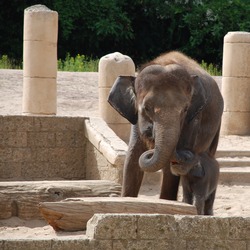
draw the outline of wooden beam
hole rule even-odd
[[[95,213],[146,213],[173,214],[196,215],[197,212],[195,207],[181,202],[157,199],[122,197],[94,197],[92,198],[72,198],[57,202],[46,202],[40,203],[40,209],[41,213],[45,219],[55,230],[74,231],[85,230],[87,222]]]
[[[0,219],[6,219],[15,216],[24,219],[42,219],[38,206],[40,202],[48,202],[59,201],[71,197],[85,197],[108,196],[120,196],[121,189],[121,185],[111,181],[99,180],[83,180],[79,181],[72,180],[68,181],[30,181],[8,182],[0,182]]]

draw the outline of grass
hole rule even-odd
[[[83,72],[96,72],[98,71],[98,67],[99,59],[93,59],[79,54],[75,57],[70,56],[69,52],[64,60],[60,59],[58,61],[58,70],[61,71]],[[2,57],[0,57],[0,69],[22,69],[22,63],[18,63],[14,60],[10,59],[7,55],[2,55]],[[201,65],[202,68],[206,70],[210,74],[213,76],[221,76],[222,74],[221,69],[218,67],[212,64],[207,64],[203,59],[200,65]]]
[[[58,59],[58,70],[61,71],[83,72],[96,72],[98,71],[98,67],[99,59],[94,60],[94,59],[86,57],[86,56],[78,54],[75,58],[67,54],[65,60]]]
[[[68,53],[65,59],[66,60],[59,59],[58,62],[58,70],[61,71],[83,72],[96,72],[98,71],[98,67],[99,59],[94,60],[83,55],[79,55],[79,54],[75,57],[70,56]],[[15,60],[11,60],[7,55],[2,55],[2,57],[0,57],[0,69],[22,69],[22,63],[16,63],[16,61]]]
[[[222,73],[221,69],[217,66],[210,63],[211,64],[207,64],[203,59],[201,63],[202,64],[200,64],[203,69],[207,71],[210,75],[215,76],[221,76],[222,74]]]
[[[11,59],[6,55],[2,55],[0,58],[0,69],[21,69],[22,67],[22,65],[21,64],[16,62],[16,60]]]

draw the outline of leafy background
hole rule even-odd
[[[179,50],[201,62],[203,60],[208,63],[212,63],[221,67],[223,48],[223,37],[230,31],[250,31],[250,0],[244,0],[121,0],[42,0],[38,1],[26,0],[0,0],[0,56],[7,55],[13,61],[17,63],[22,61],[23,35],[23,21],[24,9],[35,4],[43,4],[59,13],[58,58],[64,59],[69,54],[75,57],[79,54],[91,58],[99,58],[104,55],[116,51],[129,55],[138,64],[147,61],[160,54],[170,50]]]

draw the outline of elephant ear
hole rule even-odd
[[[135,125],[137,122],[138,117],[137,116],[137,112],[135,102],[136,98],[135,91],[134,87],[135,77],[131,76],[119,76],[114,83],[111,89],[109,94],[108,99],[109,104],[125,118],[131,123]]]
[[[190,175],[196,177],[204,177],[205,175],[205,171],[204,167],[200,164],[200,162],[192,168],[189,172]]]
[[[207,94],[202,82],[198,76],[194,75],[192,76],[194,84],[194,89],[191,101],[191,104],[188,110],[186,118],[188,122],[188,123],[192,121],[203,109],[206,106],[207,102]]]

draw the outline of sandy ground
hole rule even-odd
[[[98,92],[97,73],[84,73],[58,72],[58,106],[57,115],[62,116],[98,116]],[[238,185],[225,186],[219,184],[214,207],[214,212],[216,216],[250,216],[250,186]],[[0,220],[0,238],[32,238],[37,237],[48,238],[61,236],[76,237],[84,234],[84,232],[70,233],[63,232],[57,233],[45,222],[40,220],[24,221],[15,217],[5,220]],[[22,115],[22,71],[18,70],[0,70],[0,115]],[[151,186],[145,188],[141,191],[141,195],[151,196],[157,199],[158,187]],[[242,150],[250,150],[250,139],[246,142],[242,139],[236,138],[237,147],[242,147]],[[234,148],[230,140],[224,140],[220,147],[223,148]]]

